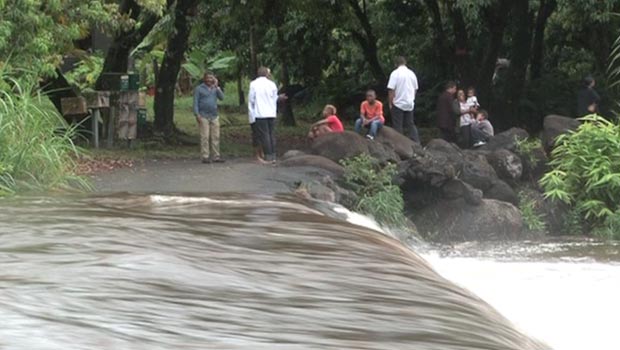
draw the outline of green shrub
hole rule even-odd
[[[356,157],[344,160],[340,163],[345,167],[345,172],[344,176],[345,186],[353,190],[358,195],[358,200],[353,209],[362,213],[373,216],[378,222],[389,225],[396,226],[403,226],[406,221],[404,214],[404,202],[402,193],[399,187],[393,184],[392,180],[396,173],[396,165],[392,164],[382,167],[377,164],[367,153]]]
[[[556,147],[553,152],[550,164],[552,170],[543,177],[540,182],[544,189],[546,197],[562,201],[572,206],[578,215],[591,225],[596,226],[605,222],[608,217],[619,211],[620,197],[620,125],[606,120],[598,115],[590,115],[580,119],[584,122],[576,131],[562,135],[556,141]]]
[[[522,190],[519,194],[519,208],[521,212],[523,219],[525,225],[528,230],[532,232],[542,233],[546,232],[547,227],[546,226],[544,215],[540,213],[540,204],[533,198]]]
[[[612,214],[606,217],[602,225],[597,227],[593,230],[593,234],[601,238],[613,240],[620,240],[620,212],[617,211]]]
[[[0,107],[0,196],[22,191],[33,190],[37,191],[62,189],[78,187],[88,187],[87,182],[81,177],[74,175],[76,167],[75,160],[79,152],[73,143],[74,129],[68,127],[63,119],[51,105],[46,106],[43,102],[43,97],[37,94],[33,84],[23,84],[0,72]]]
[[[539,159],[534,152],[543,148],[542,143],[540,139],[536,138],[521,139],[515,137],[516,145],[516,151],[519,156],[528,160],[529,163],[534,167],[538,165]]]

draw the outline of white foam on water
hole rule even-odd
[[[591,259],[576,259],[569,261],[547,262],[543,261],[527,262],[502,262],[490,259],[468,258],[443,258],[435,254],[427,253],[422,255],[441,275],[471,291],[494,307],[525,333],[546,343],[556,350],[620,350],[620,338],[617,334],[618,322],[620,315],[620,265],[614,264],[592,263]],[[346,214],[348,222],[384,233],[396,237],[369,217],[340,208],[334,208],[339,213]]]

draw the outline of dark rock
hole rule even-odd
[[[295,192],[298,195],[304,198],[310,199],[314,199],[329,202],[336,202],[336,195],[334,191],[327,186],[316,180],[314,180],[307,182],[302,182],[298,187]]]
[[[517,140],[524,140],[528,138],[529,134],[524,129],[518,128],[513,128],[495,135],[495,136],[490,139],[488,143],[480,148],[481,150],[496,151],[494,150],[505,149],[515,153],[516,150]]]
[[[550,153],[554,146],[556,138],[561,135],[570,131],[575,130],[580,126],[580,121],[575,119],[556,115],[549,115],[544,118],[543,127],[543,134],[542,139],[544,148],[547,153]]]
[[[543,148],[538,148],[533,150],[528,154],[520,155],[521,160],[523,165],[523,179],[534,182],[538,182],[538,180],[549,170],[548,163],[549,160],[545,151]]]
[[[283,154],[280,158],[282,161],[287,159],[303,155],[307,154],[306,153],[302,151],[298,150],[289,150]]]
[[[454,179],[445,183],[442,187],[442,191],[445,198],[450,199],[455,199],[462,198],[468,203],[474,205],[478,205],[482,204],[483,198],[483,192],[460,180]]]
[[[404,162],[399,163],[399,175],[404,183],[409,182],[423,184],[427,184],[434,187],[440,187],[447,181],[456,177],[457,173],[453,163],[450,163],[444,155],[438,154],[434,156],[429,153],[425,153],[422,155],[418,155]]]
[[[502,179],[511,182],[518,180],[522,177],[523,171],[523,165],[521,159],[515,154],[505,149],[500,149],[490,153],[486,156],[487,160],[494,169],[501,180]]]
[[[335,201],[340,204],[348,208],[353,208],[358,201],[358,195],[353,191],[345,188],[341,186],[329,176],[324,176],[320,182],[335,192]]]
[[[317,155],[325,157],[337,163],[341,160],[357,156],[361,154],[369,152],[368,141],[361,136],[353,132],[347,131],[343,133],[332,133],[321,136],[314,140],[311,146],[311,153]]]
[[[302,155],[304,154],[288,158],[280,162],[280,165],[286,167],[291,167],[302,166],[313,167],[329,171],[336,176],[342,176],[344,173],[344,168],[340,165],[329,159],[321,156],[313,155]]]
[[[412,158],[417,153],[421,152],[422,148],[421,146],[402,134],[391,128],[384,125],[380,130],[375,139],[375,142],[382,144],[389,148],[394,150],[401,160],[406,160]]]
[[[379,164],[384,165],[388,163],[399,163],[400,159],[399,155],[391,147],[384,144],[373,141],[365,141],[368,142],[368,150],[369,154],[379,162]]]
[[[494,169],[488,162],[484,155],[473,152],[465,152],[461,172],[459,176],[460,179],[477,188],[483,191],[489,190],[493,183],[498,177]]]
[[[519,204],[519,199],[517,194],[514,189],[504,181],[497,179],[492,182],[490,187],[484,191],[484,197],[489,199],[493,199],[517,205]]]
[[[488,199],[484,199],[480,205],[474,206],[462,199],[441,201],[430,207],[411,213],[416,219],[416,224],[421,234],[437,241],[476,241],[495,240],[516,239],[520,236],[523,225],[521,214],[515,206],[509,203]]]
[[[448,162],[457,164],[462,162],[463,158],[463,154],[460,148],[454,144],[446,141],[442,139],[433,139],[426,145],[425,150],[432,155],[441,155],[446,158]]]

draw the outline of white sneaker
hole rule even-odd
[[[368,134],[367,136],[366,134],[366,138],[370,140],[374,140],[374,137],[373,136]]]
[[[482,141],[478,141],[480,142],[476,142],[473,146],[474,147],[478,147],[482,146],[486,144],[486,142]]]

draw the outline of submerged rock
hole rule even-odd
[[[439,201],[434,205],[411,213],[421,234],[435,241],[467,241],[506,240],[519,238],[523,224],[520,212],[513,204],[491,199],[484,199],[480,205],[471,205],[463,199]]]
[[[344,168],[339,164],[327,158],[320,156],[314,155],[300,154],[302,155],[293,156],[286,159],[280,162],[280,166],[289,167],[302,166],[313,167],[329,171],[336,176],[342,176],[344,173]]]

